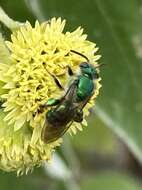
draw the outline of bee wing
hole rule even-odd
[[[55,141],[59,138],[64,135],[64,134],[68,129],[73,122],[73,118],[72,117],[70,121],[67,125],[63,124],[65,125],[57,125],[55,122],[55,125],[49,123],[48,120],[46,120],[45,125],[42,131],[41,137],[44,142],[46,143],[50,143]],[[54,111],[58,111],[57,110],[61,104],[62,105],[65,101],[68,101],[73,102],[73,101],[75,94],[77,86],[77,84],[78,80],[75,80],[70,86],[66,93],[63,97],[60,104],[54,109]],[[76,109],[76,106],[74,105],[73,104],[74,108],[72,109]],[[70,115],[69,113],[68,117]],[[66,114],[65,112],[64,114]]]
[[[42,140],[46,143],[50,143],[55,141],[60,138],[60,137],[64,135],[64,133],[68,130],[70,126],[73,122],[72,120],[69,124],[68,122],[68,125],[60,126],[55,126],[51,125],[48,123],[47,122],[42,131]]]
[[[88,98],[87,98],[78,105],[78,109],[83,110],[83,109],[89,101],[91,99],[92,95],[92,93],[89,97],[88,95]]]
[[[72,120],[66,125],[58,126],[56,125],[54,126],[47,122],[49,121],[46,121],[45,125],[42,131],[42,136],[41,136],[43,141],[46,143],[50,143],[55,141],[64,135],[69,128],[73,122],[73,120]],[[87,99],[80,104],[75,106],[74,109],[78,108],[78,109],[82,110],[90,99],[91,97],[90,95]]]

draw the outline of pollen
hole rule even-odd
[[[93,65],[98,65],[97,61],[100,57],[100,55],[96,55],[97,49],[96,44],[87,40],[87,35],[83,34],[83,30],[80,26],[72,32],[64,32],[65,23],[66,21],[59,18],[52,18],[50,21],[41,23],[36,21],[34,26],[27,22],[17,30],[11,34],[11,41],[5,41],[8,53],[8,61],[4,62],[4,60],[0,65],[0,86],[1,88],[0,93],[2,101],[4,102],[0,111],[0,144],[1,142],[0,151],[0,168],[7,171],[17,171],[18,174],[31,170],[34,166],[39,165],[45,160],[50,160],[52,152],[56,146],[59,146],[62,140],[60,139],[50,144],[45,144],[41,139],[41,132],[44,125],[46,112],[50,109],[47,108],[43,113],[39,111],[40,106],[45,104],[49,98],[58,98],[65,92],[58,88],[51,74],[56,76],[63,86],[67,86],[67,66],[69,65],[76,74],[79,64],[85,59],[69,51],[71,50],[75,50],[87,56]],[[94,105],[94,101],[99,92],[100,84],[100,78],[95,81],[96,85],[95,93],[84,109],[84,119],[81,124],[73,123],[67,132],[76,134],[77,130],[82,130],[82,125],[87,125],[85,117],[89,115],[89,109]]]

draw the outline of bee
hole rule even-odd
[[[100,66],[95,67],[90,63],[88,58],[84,55],[74,50],[69,51],[85,58],[87,62],[84,62],[80,63],[79,67],[80,71],[80,74],[75,77],[75,78],[69,86],[66,92],[62,97],[58,99],[50,98],[45,105],[43,105],[45,108],[50,107],[52,108],[48,111],[47,110],[46,116],[45,123],[43,128],[41,137],[44,142],[46,143],[50,143],[55,141],[59,138],[63,136],[64,134],[69,128],[73,122],[82,122],[83,120],[83,109],[90,99],[94,93],[96,87],[94,81],[95,80],[99,78],[99,73],[97,69]],[[63,88],[61,84],[57,78],[53,75],[51,76],[53,77],[55,82],[60,89],[64,89]],[[74,75],[74,74],[72,70],[68,65],[68,73],[70,76]]]

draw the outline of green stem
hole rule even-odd
[[[50,163],[45,163],[44,166],[45,171],[48,175],[54,179],[56,179],[61,180],[64,184],[65,188],[68,190],[80,190],[80,188],[75,179],[74,178],[74,174],[72,172],[67,166],[60,156],[56,153],[55,152],[52,159],[52,163],[48,164]]]
[[[19,28],[22,24],[23,25],[24,24],[16,21],[15,21],[8,16],[2,8],[1,6],[0,8],[0,22],[1,22],[6,26],[12,31]]]
[[[64,138],[64,142],[62,146],[61,147],[63,154],[65,158],[69,165],[69,167],[72,171],[72,172],[75,177],[79,177],[80,173],[80,163],[76,154],[70,141],[69,137],[65,136]]]

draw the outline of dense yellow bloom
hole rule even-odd
[[[58,78],[64,86],[67,86],[67,75],[66,66],[69,65],[75,73],[80,62],[84,61],[84,58],[70,52],[71,49],[75,50],[87,56],[92,63],[92,64],[97,65],[97,61],[100,56],[94,54],[97,50],[96,45],[86,39],[88,35],[82,34],[84,29],[78,28],[72,32],[68,32],[62,33],[65,25],[65,20],[52,18],[50,22],[45,22],[40,25],[37,20],[33,28],[29,22],[11,34],[11,42],[5,42],[10,52],[8,64],[4,62],[0,64],[0,86],[3,86],[1,91],[1,97],[4,101],[3,105],[4,109],[1,109],[0,116],[0,163],[0,168],[1,168],[7,171],[15,171],[22,172],[26,170],[32,169],[34,165],[40,165],[43,160],[49,160],[54,147],[59,145],[62,139],[60,139],[50,144],[45,144],[41,139],[41,133],[45,120],[45,114],[48,110],[42,113],[38,113],[39,106],[45,104],[50,97],[59,97],[64,93],[55,84],[53,79],[47,70]],[[96,82],[97,88],[91,100],[86,106],[84,110],[85,117],[89,114],[89,110],[94,104],[94,100],[98,94],[101,85],[99,84],[100,78]],[[76,133],[77,129],[82,130],[82,125],[78,123],[73,123],[68,132]],[[85,118],[82,123],[86,125]]]

